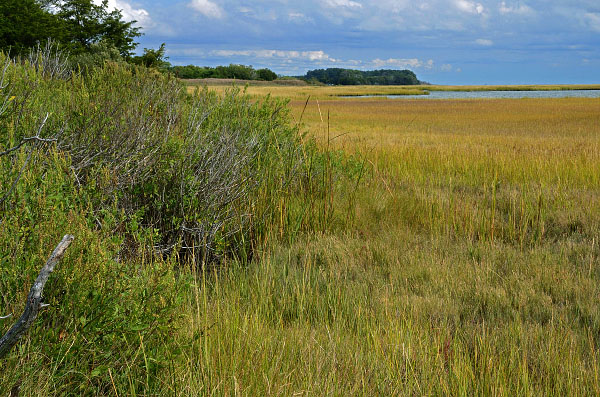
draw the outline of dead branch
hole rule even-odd
[[[49,117],[49,113],[48,112],[40,124],[38,128],[38,132],[35,136],[27,137],[22,138],[21,142],[15,146],[0,153],[0,157],[11,153],[19,149],[27,143],[32,141],[42,143],[48,143],[57,142],[57,138],[41,138],[40,135]]]
[[[0,340],[0,359],[4,357],[29,329],[35,320],[41,308],[48,306],[42,303],[42,295],[44,287],[55,267],[63,256],[66,250],[75,237],[71,235],[65,235],[62,240],[57,246],[40,272],[29,292],[23,314],[9,330]]]

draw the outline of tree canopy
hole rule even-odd
[[[221,78],[225,79],[256,80],[271,81],[277,79],[277,74],[269,69],[265,68],[256,70],[251,66],[235,64],[230,64],[229,66],[203,67],[193,65],[181,66],[174,66],[169,69],[178,77],[185,79]]]
[[[51,39],[74,55],[79,55],[90,51],[93,45],[102,41],[117,49],[122,57],[128,58],[133,55],[133,51],[137,45],[135,39],[141,35],[139,28],[132,26],[136,21],[127,22],[123,20],[122,13],[118,10],[109,11],[107,0],[98,5],[91,0],[1,0],[0,5],[0,50],[9,50],[14,54],[21,54],[38,43]]]
[[[407,70],[390,70],[386,69],[370,71],[363,71],[350,69],[334,68],[310,70],[304,77],[307,80],[317,81],[325,84],[340,85],[418,85],[420,82],[414,72]]]
[[[20,54],[27,51],[37,43],[45,40],[50,37],[58,41],[63,41],[63,34],[62,21],[56,15],[51,13],[39,2],[35,0],[2,0],[0,3],[0,49],[16,54]]]

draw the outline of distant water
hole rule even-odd
[[[566,98],[570,97],[579,98],[600,98],[600,90],[562,90],[558,91],[473,91],[469,92],[465,91],[430,91],[428,95],[381,95],[385,97],[395,99],[491,99],[514,98]],[[378,96],[358,96],[364,98]]]

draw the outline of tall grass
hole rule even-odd
[[[598,117],[595,100],[566,99],[560,100],[465,101],[435,102],[346,101],[291,102],[297,118],[301,116],[320,145],[357,156],[358,161],[343,161],[345,170],[356,169],[355,177],[335,181],[332,220],[344,225],[322,234],[305,233],[300,241],[272,246],[249,268],[229,267],[227,272],[198,277],[199,290],[188,297],[189,311],[177,343],[197,339],[184,351],[185,358],[169,377],[171,393],[181,395],[200,391],[205,394],[462,395],[572,395],[598,393],[598,332],[600,314],[598,302],[598,178]],[[324,113],[331,112],[329,128]]]
[[[599,118],[595,99],[460,101],[325,100],[327,88],[313,101],[248,96],[234,90],[186,92],[177,82],[145,71],[109,64],[87,76],[50,77],[28,64],[8,64],[0,98],[5,110],[0,120],[2,149],[11,148],[35,134],[44,140],[27,141],[0,159],[0,191],[5,192],[0,229],[0,315],[20,312],[30,283],[49,251],[66,231],[77,237],[46,288],[46,302],[51,303],[28,335],[0,365],[0,394],[18,389],[25,395],[79,394],[114,395],[594,395],[600,392],[598,369],[600,185]],[[307,88],[296,87],[296,99]]]

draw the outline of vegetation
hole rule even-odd
[[[261,69],[255,70],[252,66],[248,66],[236,64],[232,64],[228,66],[218,66],[214,68],[210,67],[201,67],[192,65],[182,66],[174,66],[170,68],[170,71],[174,73],[176,77],[184,79],[200,79],[209,78],[228,79],[251,80],[272,81],[277,79],[277,74],[268,69]]]
[[[0,316],[20,313],[30,284],[54,246],[66,232],[76,235],[74,242],[45,287],[46,307],[25,339],[0,364],[0,394],[16,390],[25,395],[85,394],[145,395],[256,394],[411,395],[595,395],[600,393],[598,370],[600,323],[599,296],[600,165],[600,116],[594,99],[556,99],[428,101],[335,98],[341,91],[395,90],[399,87],[249,87],[249,96],[234,89],[186,90],[177,79],[110,61],[84,75],[72,74],[59,54],[48,58],[43,48],[20,63],[1,56],[0,86]],[[12,319],[0,319],[1,332],[7,329]],[[276,97],[286,93],[294,98],[289,103]],[[270,89],[276,94],[260,97]]]
[[[303,144],[296,128],[289,122],[284,101],[271,99],[256,102],[232,89],[224,97],[202,89],[189,96],[176,79],[158,76],[154,72],[108,63],[81,76],[58,68],[65,64],[59,54],[48,60],[42,51],[29,61],[15,62],[1,54],[0,134],[2,147],[0,170],[2,258],[0,292],[2,313],[19,313],[32,280],[50,251],[64,233],[75,234],[75,241],[47,286],[43,297],[49,305],[27,337],[0,365],[0,393],[20,384],[24,394],[108,393],[113,385],[130,393],[162,390],[158,375],[178,354],[162,342],[179,329],[183,301],[191,293],[192,275],[232,260],[248,264],[273,227],[284,237],[298,232],[298,224],[280,215],[295,202],[312,202],[315,206],[324,187],[312,184],[311,174],[322,168],[323,158],[309,143]],[[130,347],[144,343],[144,354]],[[3,331],[11,320],[2,319]]]
[[[245,89],[249,95],[259,98],[268,95],[296,100],[304,104],[307,98],[322,100],[340,99],[338,97],[358,97],[365,96],[370,98],[349,98],[348,101],[362,104],[369,101],[375,101],[379,103],[387,96],[416,95],[426,95],[434,91],[488,91],[511,90],[521,91],[544,90],[560,91],[575,90],[600,90],[600,85],[543,85],[511,86],[440,86],[436,85],[428,86],[327,86],[320,85],[286,86],[272,84],[266,85],[255,85],[251,84]],[[228,88],[227,82],[218,81],[210,87],[222,93]],[[188,91],[193,92],[194,88],[188,83]]]
[[[101,42],[117,50],[120,55],[126,59],[132,56],[136,46],[135,39],[141,35],[138,28],[133,26],[134,22],[123,22],[121,11],[117,10],[109,11],[107,0],[99,4],[91,0],[68,0],[64,1],[46,0],[4,0],[0,6],[0,50],[16,55],[27,54],[31,48],[39,43],[44,44],[49,38],[60,45],[62,49],[75,56],[94,52],[94,45]]]
[[[326,84],[333,85],[417,85],[421,84],[414,73],[409,70],[388,70],[362,71],[349,69],[335,68],[329,68],[308,71],[304,77],[307,81],[315,81]]]

